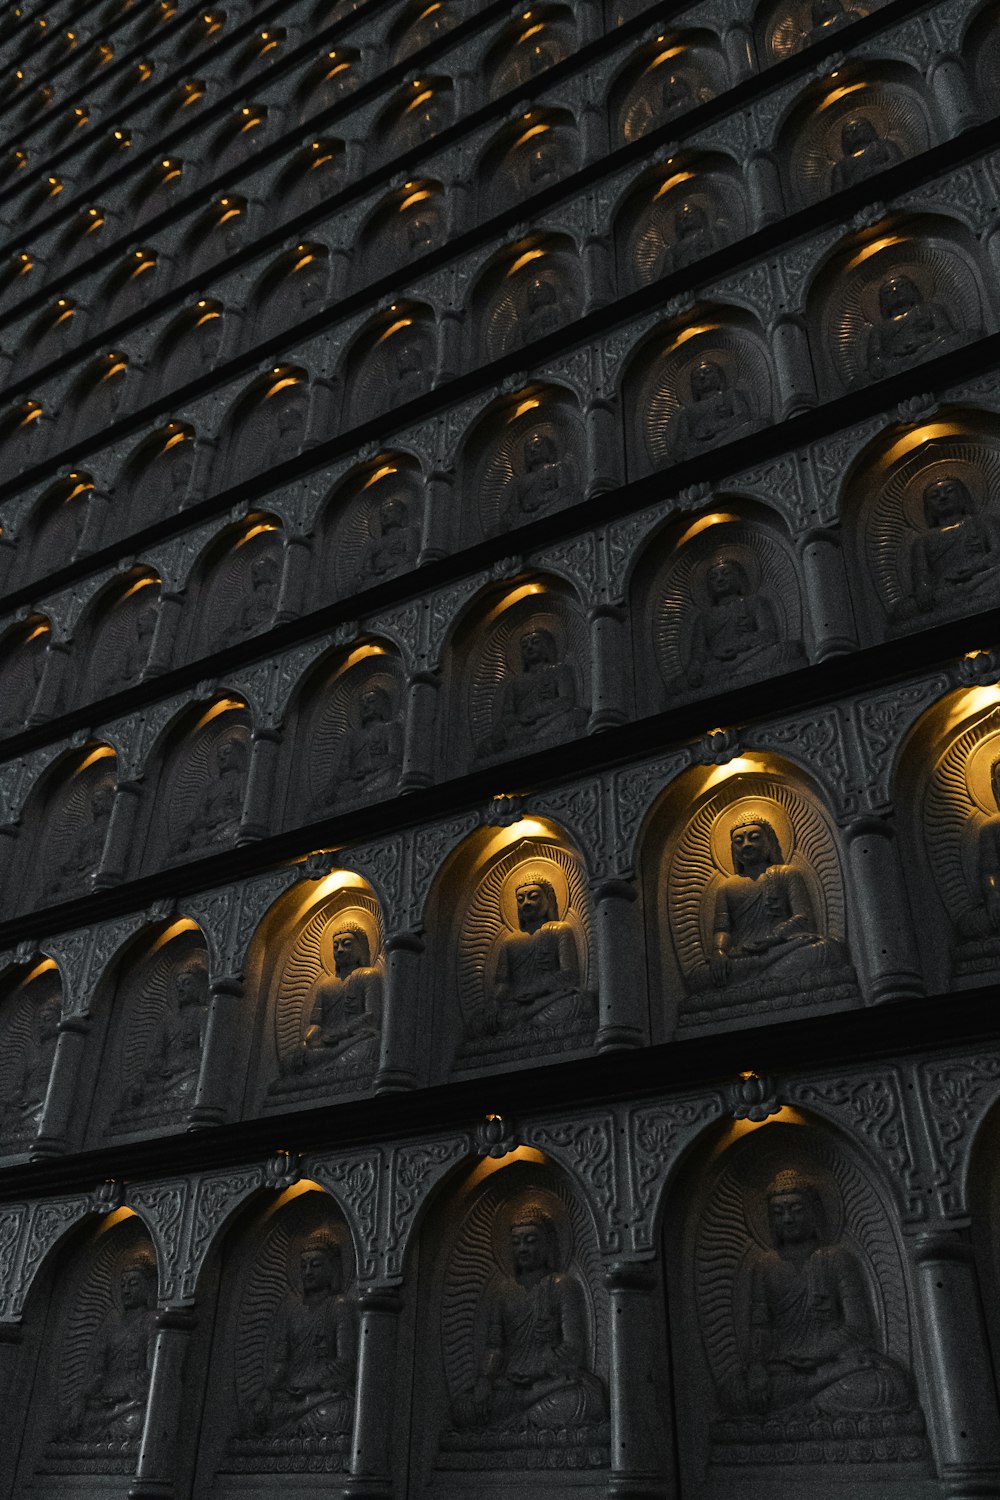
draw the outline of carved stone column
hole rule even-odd
[[[35,1157],[51,1157],[60,1155],[70,1148],[70,1130],[76,1098],[76,1081],[81,1072],[87,1037],[91,1029],[90,1018],[78,1015],[69,1015],[61,1018],[58,1024],[58,1034],[42,1113],[31,1154]],[[82,1127],[83,1120],[76,1120],[77,1127]]]
[[[584,313],[589,313],[611,301],[614,296],[614,258],[609,234],[589,233],[584,237],[581,251],[585,292],[584,299]]]
[[[171,591],[161,593],[158,615],[151,642],[150,651],[143,673],[143,677],[158,675],[174,666],[178,634],[182,616],[184,601],[183,594]]]
[[[444,308],[441,312],[439,322],[438,367],[435,384],[458,378],[462,371],[478,361],[478,352],[470,349],[472,329],[467,330],[462,313],[456,309]]]
[[[783,213],[783,198],[777,166],[770,154],[762,150],[752,155],[748,164],[747,177],[752,216],[752,229],[759,229],[780,219]]]
[[[611,1474],[607,1494],[617,1500],[671,1500],[676,1494],[675,1474],[666,1472],[666,1445],[663,1418],[669,1410],[667,1394],[655,1387],[654,1374],[657,1370],[656,1345],[663,1323],[662,1312],[654,1295],[657,1282],[656,1267],[651,1263],[613,1262],[604,1272],[610,1300],[610,1362]]]
[[[405,726],[403,762],[400,789],[404,791],[427,786],[433,782],[436,739],[435,722],[440,684],[440,678],[432,670],[414,673],[409,682],[408,703]]]
[[[818,397],[807,331],[803,318],[789,314],[778,318],[773,328],[771,340],[777,377],[779,417],[784,419],[816,405]]]
[[[755,50],[751,28],[740,21],[729,23],[723,35],[723,48],[728,66],[731,86],[736,84],[755,72]]]
[[[280,734],[275,728],[261,727],[253,730],[248,779],[243,816],[240,823],[237,842],[243,843],[263,837],[281,827],[285,810],[274,806],[275,775],[280,747]]]
[[[611,401],[603,398],[594,398],[586,405],[587,470],[585,499],[616,488],[624,481],[623,442]]]
[[[133,872],[138,866],[137,854],[141,858],[141,851],[134,851],[133,847],[142,783],[136,779],[118,782],[102,855],[94,879],[94,889],[101,889],[120,883],[131,863]]]
[[[855,897],[853,908],[856,924],[855,950],[864,978],[868,1004],[923,996],[924,982],[915,961],[917,947],[894,829],[886,819],[867,815],[852,821],[845,830],[851,879]]]
[[[58,712],[63,703],[63,685],[68,673],[72,651],[72,643],[50,640],[34,699],[26,715],[26,724],[31,725],[44,722]],[[79,692],[79,681],[76,687]]]
[[[299,618],[304,611],[312,560],[312,542],[310,537],[298,534],[288,536],[285,549],[285,559],[277,609],[273,623],[277,626]]]
[[[379,1066],[376,1081],[377,1092],[412,1088],[417,1085],[420,1071],[420,1060],[417,1055],[419,984],[419,960],[424,951],[424,942],[415,932],[405,931],[389,935],[384,942],[387,968]]]
[[[610,146],[607,124],[607,112],[603,105],[603,101],[586,101],[581,105],[578,115],[578,125],[581,150],[581,168],[599,160],[608,153]]]
[[[630,668],[627,618],[624,605],[604,603],[595,606],[590,612],[592,669],[592,702],[589,723],[590,733],[624,724],[628,717],[627,689]]]
[[[622,877],[596,882],[593,888],[598,977],[599,1026],[596,1039],[598,1051],[642,1046],[647,1039],[648,1023],[644,966],[644,936],[635,883]]]
[[[396,1287],[365,1287],[358,1292],[360,1320],[354,1430],[349,1479],[346,1488],[353,1500],[392,1500],[391,1443],[393,1427],[393,1392],[396,1374],[399,1315],[403,1305],[402,1293]]]
[[[973,1250],[963,1230],[958,1225],[941,1225],[919,1231],[912,1242],[918,1310],[917,1324],[926,1364],[927,1415],[945,1494],[952,1500],[994,1497],[1000,1492],[1000,1413]]]
[[[458,546],[460,534],[456,522],[458,511],[452,474],[436,470],[428,476],[426,484],[426,511],[422,528],[423,543],[419,556],[419,561],[421,565],[449,556],[452,548]]]
[[[949,54],[937,57],[930,65],[928,79],[935,101],[940,108],[950,135],[957,135],[976,122],[979,116],[963,63],[958,57]]]
[[[202,1052],[203,1057],[199,1079],[189,1119],[192,1126],[214,1126],[234,1117],[242,1090],[246,1066],[246,1046],[240,1047],[241,1032],[248,1028],[252,1029],[255,1018],[244,1013],[245,991],[241,979],[234,976],[223,976],[211,981],[209,1006]]]
[[[815,528],[800,534],[795,540],[802,563],[803,599],[811,620],[815,659],[821,661],[855,649],[858,643],[844,559],[838,534],[831,530]]]
[[[197,1317],[187,1307],[169,1307],[160,1311],[156,1320],[157,1331],[143,1433],[136,1471],[136,1482],[128,1489],[129,1500],[173,1500],[176,1457],[178,1450],[183,1451],[178,1439],[182,1400],[184,1362]]]

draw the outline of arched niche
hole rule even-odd
[[[635,573],[631,611],[637,684],[645,684],[645,705],[650,710],[747,681],[759,681],[805,665],[803,606],[797,566],[785,529],[774,515],[739,498],[719,497],[710,512],[671,527],[649,546]]]
[[[904,862],[911,900],[918,917],[916,927],[930,981],[941,988],[989,983],[1000,964],[1000,805],[996,799],[1000,788],[1000,693],[992,686],[950,693],[923,716],[902,749],[894,785],[908,857]]]
[[[284,536],[280,520],[270,513],[253,511],[236,524],[228,527],[211,543],[193,572],[189,587],[190,617],[184,655],[193,659],[233,645],[271,626],[279,601],[284,559]]]
[[[594,918],[583,858],[555,823],[529,817],[506,829],[477,831],[459,846],[438,876],[428,909],[433,997],[429,1056],[455,1073],[512,1067],[530,1058],[589,1050],[597,1027],[597,963]]]
[[[481,215],[488,217],[511,207],[573,174],[581,164],[581,146],[576,123],[568,111],[543,107],[527,110],[518,121],[503,128],[484,154],[478,174]]]
[[[74,472],[58,480],[45,491],[32,512],[26,533],[27,551],[26,574],[31,578],[49,575],[68,565],[76,555],[88,515],[88,508],[94,489],[90,476],[82,472]]]
[[[982,7],[967,29],[962,50],[963,60],[970,76],[974,81],[979,104],[985,118],[994,115],[998,83],[1000,83],[1000,9],[994,2]]]
[[[400,89],[378,119],[376,131],[382,159],[387,160],[422,145],[452,124],[455,109],[453,85],[449,78],[438,75],[416,78]]]
[[[0,997],[0,1155],[7,1156],[28,1152],[38,1133],[46,1100],[62,1015],[62,982],[58,967],[52,959],[36,953],[29,962],[7,971]]]
[[[355,341],[347,357],[344,380],[345,422],[355,425],[424,394],[433,384],[437,363],[437,331],[433,312],[427,305],[406,302],[395,305],[366,328]]]
[[[898,225],[884,223],[855,237],[825,265],[810,291],[808,313],[819,372],[830,394],[890,377],[929,359],[945,354],[980,335],[988,302],[973,240],[957,223],[931,218]]]
[[[532,579],[491,594],[460,623],[450,644],[445,674],[447,706],[442,725],[442,753],[453,770],[495,762],[572,739],[585,732],[589,711],[590,681],[590,645],[586,621],[577,599],[567,588],[549,579]]]
[[[173,56],[184,62],[212,43],[213,38],[220,40],[227,26],[228,17],[225,10],[218,8],[208,11],[198,11],[187,25],[175,31],[174,36],[176,44],[173,50]]]
[[[165,738],[156,761],[147,770],[142,822],[146,825],[134,842],[144,871],[215,853],[235,844],[243,812],[249,766],[252,726],[251,715],[242,700],[222,695],[208,704],[193,705]]]
[[[763,67],[779,62],[827,38],[879,8],[878,0],[871,4],[868,0],[771,0],[760,7],[755,22],[758,52]]]
[[[339,46],[325,49],[304,71],[294,91],[291,113],[294,120],[304,123],[333,107],[357,88],[362,80],[361,55],[357,48]]]
[[[269,25],[262,30],[255,32],[235,53],[229,71],[231,81],[244,83],[266,71],[281,59],[289,36],[285,27]]]
[[[439,1197],[422,1229],[413,1272],[416,1286],[409,1464],[411,1488],[417,1493],[475,1492],[493,1500],[516,1489],[564,1500],[607,1485],[610,1452],[609,1401],[610,1312],[592,1212],[572,1182],[539,1152],[521,1147],[504,1159],[467,1166]],[[540,1368],[522,1376],[520,1348],[537,1349]]]
[[[228,488],[295,457],[305,446],[312,392],[307,372],[299,366],[281,365],[254,380],[235,403],[227,420],[228,431],[223,446],[224,462],[220,467],[220,483]]]
[[[445,244],[449,229],[448,203],[441,183],[428,179],[412,179],[384,199],[367,220],[362,230],[352,270],[352,281],[355,286],[362,287]]]
[[[97,252],[110,239],[111,225],[106,210],[95,205],[89,205],[72,218],[57,240],[52,263],[58,265],[63,275]],[[24,287],[24,281],[18,281],[19,290]]]
[[[621,285],[630,289],[649,284],[743,238],[747,231],[747,212],[741,174],[732,160],[717,153],[690,155],[686,153],[644,174],[629,194],[615,220],[615,240]]]
[[[98,1147],[104,1143],[188,1128],[200,1077],[213,1060],[204,1052],[210,999],[208,955],[204,938],[195,922],[180,916],[143,932],[100,984],[92,1008],[92,1022],[85,1065],[80,1076],[81,1116],[87,1120],[83,1149]]]
[[[138,185],[128,198],[124,217],[135,230],[172,209],[192,186],[197,175],[197,165],[177,156],[159,158],[141,177]],[[173,116],[173,107],[159,111],[162,115]],[[188,95],[187,103],[195,103],[199,95]]]
[[[36,699],[51,637],[49,618],[41,614],[33,615],[8,629],[0,640],[0,733],[9,734],[25,727]]]
[[[74,299],[61,296],[48,306],[30,322],[16,351],[15,360],[20,376],[24,376],[68,354],[78,337],[83,319]]]
[[[473,286],[468,321],[475,330],[475,347],[471,356],[477,362],[496,360],[525,344],[550,336],[583,313],[581,265],[573,241],[566,236],[532,235],[505,250]]]
[[[6,483],[18,477],[20,473],[40,461],[53,428],[40,403],[29,398],[9,408],[0,417],[0,483]]]
[[[843,504],[854,565],[850,572],[858,617],[866,620],[870,638],[878,640],[991,606],[1000,600],[997,566],[1000,559],[1000,443],[993,414],[959,409],[944,412],[933,420],[897,430],[866,448],[848,477]]]
[[[252,1116],[316,1106],[335,1098],[367,1092],[372,1086],[379,1061],[385,977],[382,916],[378,899],[366,881],[350,872],[337,871],[321,880],[300,883],[279,900],[258,928],[249,957],[248,1001],[257,1015],[246,1114]]]
[[[584,499],[587,480],[586,434],[576,398],[564,388],[532,385],[494,404],[475,425],[463,443],[460,461],[459,494],[477,499],[464,515],[464,530],[470,541],[508,531]]]
[[[25,231],[44,214],[48,214],[53,209],[58,196],[67,186],[62,179],[53,175],[48,175],[38,180],[21,195],[11,216],[13,226],[19,234]]]
[[[343,185],[346,171],[346,149],[342,140],[322,135],[310,141],[293,155],[288,165],[278,176],[275,186],[283,217],[288,217],[326,202],[337,194]]]
[[[287,331],[305,319],[321,312],[326,304],[331,282],[331,267],[327,246],[314,242],[304,242],[285,252],[268,268],[254,292],[250,307],[249,340],[254,345]]]
[[[612,87],[611,107],[619,141],[632,142],[713,98],[727,87],[726,70],[719,39],[708,30],[692,30],[659,37],[644,46],[630,61]]]
[[[132,145],[132,136],[128,130],[119,127],[103,131],[99,139],[86,153],[81,164],[82,170],[87,176],[97,179],[123,165],[127,158]]]
[[[381,642],[372,639],[324,660],[306,681],[296,697],[293,713],[286,822],[295,827],[314,816],[384,798],[396,792],[402,766],[406,696],[406,677],[397,652]]]
[[[47,905],[87,893],[103,855],[116,788],[117,764],[114,750],[106,744],[94,742],[61,757],[33,789],[23,811],[15,856],[11,863],[12,881],[7,898],[17,910],[29,910],[34,903]]]
[[[124,403],[129,362],[127,356],[119,350],[110,350],[91,361],[70,388],[62,418],[65,434],[77,440],[102,430],[112,424],[121,411]]]
[[[203,77],[188,76],[169,90],[154,116],[157,126],[164,131],[175,128],[182,113],[186,123],[200,113],[213,90],[212,83]]]
[[[101,698],[135,684],[142,676],[148,663],[160,612],[161,580],[154,570],[140,564],[102,590],[75,631],[74,666],[68,691],[71,698],[81,703]]]
[[[418,52],[450,31],[463,20],[461,5],[457,0],[444,0],[438,4],[428,4],[426,0],[416,0],[403,8],[387,32],[386,43],[391,64],[395,65]]]
[[[0,306],[6,310],[32,291],[41,271],[41,267],[28,251],[20,251],[8,255],[0,265]]]
[[[56,1252],[51,1267],[44,1267],[29,1299],[21,1380],[27,1415],[14,1492],[51,1500],[87,1492],[124,1499],[134,1481],[150,1389],[157,1311],[157,1261],[152,1241],[140,1219],[128,1209],[120,1209],[96,1223],[92,1220]]]
[[[167,516],[177,515],[189,500],[196,455],[194,430],[189,425],[172,421],[142,439],[129,455],[116,482],[107,525],[115,536],[133,535]]]
[[[664,1246],[673,1365],[685,1375],[676,1385],[678,1450],[684,1493],[725,1500],[735,1492],[791,1499],[817,1483],[828,1494],[819,1465],[839,1465],[836,1485],[860,1500],[931,1500],[937,1493],[915,1374],[919,1356],[895,1200],[882,1175],[839,1134],[786,1107],[777,1117],[756,1128],[744,1122],[715,1133],[691,1157],[666,1204]],[[850,1351],[838,1359],[829,1350]]]
[[[199,215],[183,242],[177,261],[186,279],[204,273],[223,259],[241,249],[247,230],[248,207],[246,198],[232,193],[225,193]]]
[[[631,360],[625,372],[623,391],[624,410],[630,413],[630,469],[635,474],[690,459],[702,453],[746,436],[773,419],[774,385],[771,364],[762,332],[752,317],[732,309],[696,308],[685,326],[673,326],[653,334]]]
[[[202,1295],[214,1312],[193,1492],[207,1500],[229,1500],[248,1493],[262,1500],[280,1500],[284,1495],[338,1497],[350,1460],[358,1350],[357,1269],[351,1233],[336,1203],[316,1183],[305,1180],[274,1199],[257,1198],[235,1224],[205,1270]]]
[[[200,299],[192,306],[187,308],[172,320],[155,346],[150,366],[150,373],[160,391],[167,392],[188,383],[207,366],[212,367],[218,358],[224,330],[222,303],[209,299]]]
[[[237,172],[256,151],[263,149],[269,133],[269,107],[261,103],[248,103],[240,106],[228,116],[208,145],[208,157],[213,175],[224,171]]]
[[[326,501],[320,524],[319,575],[316,582],[316,597],[329,598],[331,581],[336,597],[341,598],[384,581],[416,565],[421,546],[425,502],[424,479],[419,461],[410,454],[389,450],[349,473]]]
[[[535,77],[566,59],[577,45],[577,23],[571,6],[558,4],[542,4],[519,16],[505,28],[483,58],[482,71],[486,81],[488,98],[494,100],[530,84]]]
[[[672,783],[654,811],[642,853],[647,910],[658,913],[659,934],[650,945],[650,993],[664,995],[663,1033],[771,1023],[776,1013],[793,1009],[800,1015],[860,1004],[848,944],[848,895],[837,837],[822,797],[799,771],[775,757],[747,753],[720,767],[690,769]]]
[[[129,316],[143,309],[157,294],[162,275],[157,279],[157,251],[141,246],[130,252],[120,264],[115,267],[102,288],[103,314],[109,323]]]
[[[800,105],[792,112],[779,138],[778,151],[792,201],[807,205],[854,186],[930,148],[934,132],[921,77],[910,67],[889,63],[841,66],[832,77],[808,89]]]

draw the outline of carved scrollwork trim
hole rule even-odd
[[[339,1204],[354,1233],[359,1280],[372,1280],[379,1273],[379,1232],[386,1163],[381,1152],[366,1151],[344,1156],[308,1156],[303,1163],[304,1175],[326,1188]]]
[[[934,1165],[934,1181],[942,1211],[945,1215],[962,1214],[967,1211],[967,1180],[972,1146],[976,1135],[986,1116],[1000,1097],[1000,1054],[993,1052],[975,1056],[964,1056],[926,1063],[919,1067],[920,1093],[925,1115]]]
[[[563,1166],[586,1192],[595,1221],[602,1250],[613,1254],[622,1251],[625,1226],[621,1205],[621,1173],[618,1146],[618,1130],[615,1116],[608,1114],[562,1122],[549,1122],[529,1127],[523,1132],[526,1143],[544,1150]]]
[[[629,1113],[628,1136],[630,1146],[631,1248],[637,1252],[648,1251],[654,1246],[660,1204],[667,1182],[685,1151],[708,1124],[725,1113],[725,1102],[720,1094],[672,1100],[658,1105],[634,1109]]]
[[[389,1190],[387,1196],[387,1219],[384,1236],[383,1273],[389,1278],[400,1277],[416,1217],[441,1179],[462,1157],[470,1154],[474,1148],[471,1136],[464,1134],[440,1140],[404,1145],[391,1149],[389,1160]]]

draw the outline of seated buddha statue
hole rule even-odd
[[[174,832],[170,853],[177,855],[235,838],[242,817],[247,775],[247,745],[242,739],[226,738],[219,743],[214,755],[215,765],[214,773],[207,776],[191,814]]]
[[[980,821],[978,817],[967,826],[971,842],[971,872],[974,882],[971,907],[962,913],[959,924],[963,936],[978,939],[994,936],[1000,932],[1000,757],[993,762],[990,775],[991,791],[997,812]]]
[[[535,745],[569,737],[576,732],[581,717],[575,675],[570,664],[561,658],[554,633],[546,628],[533,626],[522,633],[519,645],[520,669],[512,672],[504,681],[496,716],[496,729],[483,753],[501,753],[512,747],[527,743]]]
[[[927,302],[914,281],[902,274],[889,277],[880,287],[878,296],[879,322],[870,330],[866,362],[872,379],[882,379],[907,368],[914,363],[943,353],[960,341],[961,336],[948,310],[940,302]]]
[[[251,560],[247,585],[242,589],[239,603],[230,624],[218,640],[221,647],[241,642],[247,635],[256,633],[271,622],[277,603],[281,572],[281,557],[271,548],[258,554]]]
[[[294,1071],[335,1068],[359,1069],[376,1066],[379,1045],[382,1003],[382,977],[378,968],[372,966],[368,936],[358,924],[346,923],[332,937],[335,974],[323,973],[314,983],[306,1002],[309,1023],[301,1049],[290,1061]]]
[[[390,491],[381,500],[369,526],[369,535],[364,547],[360,564],[360,574],[364,580],[373,582],[395,574],[415,561],[419,547],[418,529],[411,519],[408,498],[400,491]]]
[[[841,155],[831,169],[830,192],[836,193],[856,184],[879,172],[897,164],[903,159],[899,146],[891,139],[880,135],[875,121],[870,116],[851,116],[843,123],[841,131]]]
[[[424,339],[409,329],[404,329],[395,337],[390,340],[390,346],[389,399],[393,404],[411,400],[423,394],[429,385],[429,379]]]
[[[87,807],[60,854],[54,858],[50,876],[50,890],[53,895],[62,895],[80,886],[96,871],[103,852],[115,796],[115,784],[109,780],[103,780],[89,794]]]
[[[173,974],[167,1003],[152,1041],[142,1074],[128,1092],[129,1103],[134,1106],[171,1103],[192,1103],[198,1082],[208,1018],[209,984],[207,960],[203,954],[193,954]]]
[[[508,1230],[512,1271],[490,1281],[485,1344],[472,1387],[453,1401],[452,1416],[455,1428],[493,1434],[571,1429],[607,1420],[608,1406],[603,1383],[590,1371],[589,1324],[585,1294],[575,1272],[561,1269],[559,1234],[550,1214],[540,1205],[526,1204]]]
[[[529,433],[521,448],[521,463],[507,488],[501,514],[502,523],[506,527],[524,524],[535,516],[545,514],[575,497],[576,475],[572,453],[560,457],[555,439],[551,434],[535,429]]]
[[[754,1249],[743,1274],[748,1280],[749,1349],[738,1401],[744,1410],[764,1416],[824,1416],[832,1419],[893,1413],[909,1415],[917,1431],[922,1429],[914,1388],[906,1370],[882,1350],[870,1293],[856,1253],[845,1245],[830,1243],[821,1196],[816,1186],[796,1170],[782,1170],[766,1189],[771,1249]]]
[[[714,444],[731,441],[750,430],[755,423],[748,396],[739,384],[731,388],[724,367],[712,359],[703,359],[696,364],[690,375],[691,400],[681,406],[673,422],[673,445],[678,458],[689,457]]]
[[[560,328],[565,317],[558,289],[553,277],[539,272],[528,278],[523,301],[524,312],[521,330],[521,341],[526,342],[544,337]]]
[[[664,250],[659,274],[667,274],[704,258],[716,248],[716,238],[707,214],[699,204],[691,201],[683,201],[675,209],[672,220],[673,239]]]
[[[5,1096],[0,1104],[0,1140],[15,1140],[35,1132],[42,1116],[57,1045],[62,1003],[57,996],[49,996],[36,1007],[32,1016],[31,1035],[23,1049],[18,1065],[9,1081]]]
[[[559,917],[557,897],[550,881],[539,875],[531,875],[518,884],[515,892],[519,931],[500,938],[492,984],[477,1029],[490,1035],[531,1028],[542,1029],[562,1028],[587,1022],[593,1017],[592,997],[582,990],[576,939],[572,926]]]
[[[118,1277],[118,1299],[111,1306],[93,1341],[87,1362],[84,1389],[70,1405],[65,1425],[65,1435],[79,1443],[103,1449],[108,1443],[137,1445],[141,1438],[151,1378],[156,1329],[157,1270],[153,1250],[142,1247],[135,1250],[122,1264]]]
[[[930,481],[923,493],[923,506],[926,529],[915,536],[909,544],[908,557],[912,604],[920,614],[959,604],[982,607],[1000,591],[1000,525],[994,517],[982,513],[964,480],[952,474]]]
[[[787,667],[802,655],[799,643],[783,641],[775,607],[767,596],[752,589],[746,570],[734,559],[721,555],[710,562],[705,575],[707,599],[695,616],[680,644],[686,682],[690,687],[699,688],[708,683],[749,675],[763,677]]]
[[[357,699],[358,724],[349,726],[344,736],[337,767],[323,794],[323,805],[331,805],[335,800],[349,801],[371,796],[391,788],[398,776],[403,756],[403,729],[388,690],[380,684],[370,682],[361,689]]]

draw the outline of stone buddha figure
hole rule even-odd
[[[67,1416],[66,1435],[74,1442],[103,1447],[108,1443],[137,1445],[141,1437],[149,1391],[156,1334],[157,1270],[153,1250],[141,1246],[125,1259],[118,1274],[119,1305],[113,1305],[99,1329],[89,1354],[86,1384]]]
[[[960,335],[948,310],[939,302],[927,302],[914,281],[904,274],[890,276],[880,287],[878,296],[879,322],[869,333],[867,360],[869,374],[874,379],[881,379],[892,375],[916,362],[941,354],[958,342]]]
[[[152,1042],[142,1075],[128,1091],[128,1102],[134,1106],[192,1103],[198,1082],[208,1017],[209,981],[207,960],[204,954],[194,953],[172,975],[171,993]]]
[[[523,308],[522,343],[544,337],[560,328],[565,319],[557,286],[552,278],[539,272],[529,277],[523,293]]]
[[[342,1249],[330,1231],[320,1228],[310,1233],[298,1253],[298,1275],[301,1291],[294,1287],[289,1273],[290,1292],[275,1311],[269,1342],[270,1357],[265,1387],[255,1402],[251,1422],[251,1435],[269,1440],[268,1447],[280,1447],[283,1440],[336,1437],[348,1434],[352,1427],[357,1346],[354,1310],[343,1292]]]
[[[356,1071],[374,1067],[377,1062],[381,1023],[383,982],[380,970],[372,965],[369,940],[363,928],[355,923],[346,923],[335,932],[332,940],[335,971],[333,975],[323,972],[313,985],[304,1008],[310,1019],[301,1049],[290,1061],[290,1068],[296,1072],[335,1068]]]
[[[666,274],[689,265],[710,254],[715,248],[715,237],[707,215],[701,206],[691,201],[684,201],[677,206],[672,217],[673,241],[664,250],[659,274]]]
[[[555,635],[544,627],[532,626],[523,631],[519,640],[520,669],[512,672],[504,681],[496,716],[497,727],[488,744],[487,753],[501,753],[512,747],[526,743],[538,744],[570,737],[577,730],[580,714],[575,676],[571,664],[561,658]]]
[[[369,525],[369,534],[361,557],[360,572],[364,579],[379,580],[400,571],[415,561],[419,548],[419,535],[417,526],[411,521],[409,501],[402,491],[390,490],[381,500]]]
[[[1000,591],[1000,525],[993,516],[983,514],[966,484],[956,475],[946,475],[929,483],[923,493],[923,506],[926,529],[915,536],[909,544],[908,559],[913,604],[918,612],[926,613],[961,602],[984,604]]]
[[[45,660],[45,651],[35,651],[32,645],[25,643],[16,650],[23,659],[19,662],[11,662],[11,670],[3,675],[5,679],[0,684],[0,730],[21,729],[37,695]]]
[[[498,948],[493,979],[477,1029],[487,1036],[528,1029],[536,1030],[560,1029],[588,1022],[593,1018],[593,998],[582,990],[577,945],[572,925],[560,918],[555,888],[546,877],[532,873],[519,883],[515,891],[519,932],[504,934]]]
[[[903,158],[902,152],[894,140],[880,135],[876,122],[868,116],[851,116],[843,124],[841,130],[841,155],[831,168],[830,193],[839,192],[864,180],[878,172],[898,164]]]
[[[561,459],[554,436],[536,428],[528,434],[521,447],[520,463],[504,498],[501,515],[502,524],[506,527],[523,524],[536,516],[548,513],[559,506],[561,496],[574,494],[577,483],[572,453]]]
[[[691,456],[714,444],[731,441],[750,430],[754,423],[750,400],[741,386],[731,386],[722,364],[710,359],[705,359],[696,364],[690,375],[691,400],[681,406],[673,423],[673,442],[678,459]]]
[[[776,610],[768,596],[753,590],[746,569],[735,559],[720,554],[711,561],[705,573],[706,600],[694,618],[680,647],[686,682],[691,687],[698,688],[721,679],[729,680],[748,675],[763,677],[782,669],[802,655],[798,642],[783,642]]]
[[[526,1204],[510,1226],[510,1252],[513,1270],[492,1286],[484,1351],[473,1387],[455,1400],[451,1415],[456,1428],[492,1434],[549,1431],[578,1428],[607,1420],[608,1408],[603,1383],[589,1371],[588,1321],[584,1291],[575,1273],[561,1269],[558,1228],[548,1212],[540,1205]]]
[[[414,334],[412,329],[404,329],[395,337],[390,340],[389,397],[394,402],[402,402],[414,399],[425,392],[429,384],[424,343],[422,339]]]
[[[774,981],[792,986],[804,976],[845,961],[841,944],[820,934],[806,883],[799,871],[783,863],[780,845],[771,823],[755,814],[738,820],[729,833],[734,874],[723,879],[716,890],[712,920],[712,951],[708,963],[690,976],[693,988],[759,985]]]
[[[215,761],[214,773],[209,771],[191,814],[175,833],[171,845],[171,854],[177,855],[232,839],[236,835],[242,816],[248,766],[247,746],[241,739],[225,738],[218,745],[211,759]]]
[[[231,645],[258,631],[272,620],[277,602],[281,573],[280,555],[269,549],[256,554],[250,562],[249,575],[240,592],[240,602],[230,623],[219,639],[219,647]]]
[[[812,0],[810,8],[810,27],[806,32],[801,43],[802,48],[821,40],[855,20],[863,13],[846,8],[840,0]]]
[[[105,683],[108,691],[133,682],[140,677],[147,664],[158,617],[158,600],[150,597],[126,623],[126,637],[116,665]],[[143,590],[155,594],[155,590]]]
[[[62,853],[53,858],[51,869],[50,890],[53,895],[60,895],[81,885],[97,868],[103,850],[115,797],[115,784],[106,780],[101,782],[90,792],[86,808],[78,825],[67,840]]]
[[[61,1013],[61,1001],[53,994],[33,1008],[30,1037],[9,1082],[7,1095],[0,1104],[0,1139],[11,1140],[34,1134],[41,1119],[56,1051]]]
[[[959,928],[963,936],[974,939],[994,937],[1000,933],[1000,757],[992,763],[990,776],[991,792],[998,811],[983,821],[977,820],[969,825],[972,841],[972,867],[975,883],[972,908],[961,913]]]
[[[779,1172],[766,1190],[772,1249],[755,1251],[744,1274],[749,1278],[749,1350],[739,1405],[749,1412],[769,1417],[852,1417],[894,1413],[909,1416],[908,1430],[919,1433],[923,1427],[910,1377],[895,1360],[881,1352],[870,1295],[856,1254],[844,1246],[830,1242],[819,1188],[794,1169]]]
[[[370,796],[393,787],[398,775],[403,755],[403,730],[389,691],[379,683],[369,683],[361,688],[357,698],[358,724],[350,724],[344,736],[337,767],[321,798],[322,805],[328,806],[337,800],[348,801]]]

